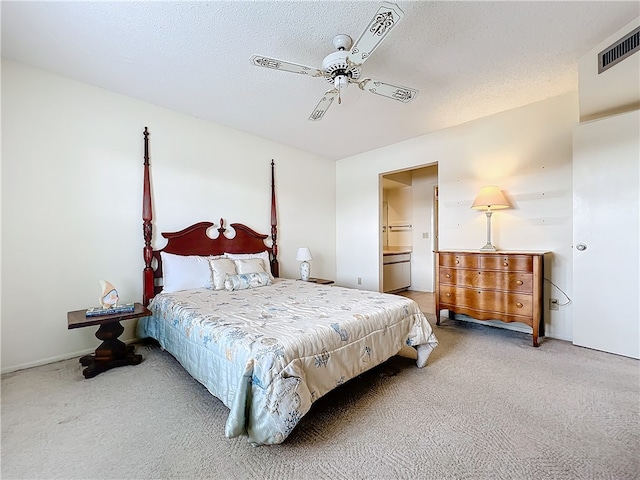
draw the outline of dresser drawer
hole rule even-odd
[[[511,255],[507,256],[499,255],[491,255],[489,256],[480,256],[478,268],[482,270],[495,270],[510,271],[533,272],[533,260],[531,256],[519,255]]]
[[[440,267],[439,272],[439,283],[467,287],[502,290],[517,293],[532,293],[533,289],[533,274],[529,273],[470,270]]]
[[[439,301],[445,309],[447,304],[454,305],[476,310],[486,311],[501,312],[510,315],[531,316],[533,312],[533,300],[531,295],[523,294],[502,292],[470,288],[457,287],[446,285],[441,285],[439,296]]]
[[[440,266],[452,267],[461,268],[478,268],[478,260],[477,256],[473,255],[455,254],[448,253],[444,253],[439,255]]]

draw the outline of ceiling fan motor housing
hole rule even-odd
[[[348,86],[349,81],[357,80],[361,74],[361,66],[353,63],[348,60],[349,51],[347,50],[351,47],[352,39],[347,35],[341,34],[334,37],[333,44],[339,50],[328,55],[323,59],[322,66],[322,70],[325,74],[325,78],[327,82],[333,84],[337,87],[339,86],[344,87]]]

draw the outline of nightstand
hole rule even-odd
[[[313,283],[325,285],[333,284],[334,282],[333,280],[323,279],[322,278],[310,277],[308,280],[309,283]]]
[[[153,313],[140,303],[135,303],[134,311],[129,313],[96,316],[86,317],[86,309],[68,312],[68,329],[99,325],[95,336],[104,343],[97,347],[94,354],[86,355],[80,358],[79,362],[86,367],[83,371],[84,378],[91,378],[109,369],[121,366],[140,364],[143,356],[134,353],[135,349],[133,345],[127,345],[117,338],[124,332],[124,328],[119,321],[149,316]]]

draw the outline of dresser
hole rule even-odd
[[[544,256],[546,252],[517,252],[505,251],[489,252],[467,251],[437,251],[436,256],[436,291],[435,302],[437,325],[440,325],[440,310],[447,309],[451,318],[456,314],[464,314],[478,320],[500,320],[504,322],[520,322],[532,327],[533,346],[538,347],[538,337],[544,335],[543,309],[543,282]]]

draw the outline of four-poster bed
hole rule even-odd
[[[221,218],[217,236],[209,237],[212,222],[200,222],[174,233],[161,233],[168,243],[158,251],[152,248],[152,221],[148,131],[144,130],[144,167],[143,218],[144,246],[143,301],[154,314],[138,322],[138,333],[141,338],[151,337],[176,358],[189,373],[230,409],[225,431],[228,437],[246,435],[253,444],[278,444],[284,440],[317,399],[338,386],[388,359],[407,346],[416,348],[419,368],[424,366],[437,341],[428,322],[414,301],[399,296],[279,278],[274,163],[271,163],[271,246],[265,243],[267,237],[240,223],[229,224],[236,235],[229,236]]]

